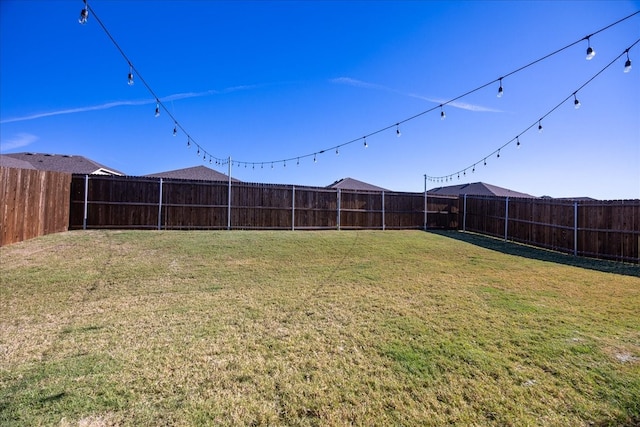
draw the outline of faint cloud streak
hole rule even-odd
[[[22,147],[27,146],[40,139],[35,135],[27,133],[18,133],[12,138],[8,140],[4,141],[0,141],[0,151],[3,151],[15,149]]]
[[[385,86],[367,82],[347,77],[339,77],[330,80],[332,83],[341,84],[368,89],[381,90],[402,95],[408,97],[424,100],[437,104],[443,104],[448,101],[427,97],[413,93],[405,93]],[[490,112],[501,113],[504,111],[488,107],[457,101],[453,101],[446,104],[448,106],[465,110],[477,112]]]
[[[124,106],[138,106],[156,103],[156,99],[146,99],[144,100],[120,101],[116,101],[90,106],[72,108],[32,114],[23,116],[4,119],[0,120],[0,124],[20,122],[61,115],[81,113],[92,111],[103,110]],[[191,92],[175,94],[160,98],[160,102],[168,102],[178,100],[230,93],[238,91],[255,89],[263,85],[240,85],[218,90],[210,90],[199,92]]]

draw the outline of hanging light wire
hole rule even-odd
[[[443,107],[498,82],[502,85],[502,80],[568,49],[585,40],[589,41],[590,38],[640,13],[639,10],[608,25],[576,41],[571,43],[502,76],[489,82],[470,90],[447,101],[390,125],[377,130],[366,135],[334,146],[303,155],[299,155],[291,158],[261,162],[251,161],[233,161],[239,165],[243,164],[270,163],[282,163],[303,158],[312,157],[316,161],[318,155],[330,150],[335,150],[337,155],[341,148],[386,131],[395,127],[398,136],[399,125],[418,118],[438,109],[444,114]],[[157,102],[158,106],[162,108],[175,123],[174,129],[178,128],[188,137],[188,141],[194,142],[199,148],[201,147],[189,133],[178,121],[160,99],[139,72],[100,19],[93,8],[88,4],[87,0],[83,0],[87,17],[89,12],[93,15],[96,21],[120,53],[129,64],[130,68]],[[212,155],[203,149],[204,153],[210,158],[214,158],[221,165],[227,165],[229,160]],[[629,49],[634,46],[636,42]]]
[[[533,128],[537,126],[539,132],[543,129],[540,122],[555,111],[573,97],[575,106],[580,104],[577,100],[576,94],[614,64],[632,48],[637,44],[640,43],[640,39],[637,39],[634,43],[616,57],[570,94],[563,99],[555,106],[548,111],[542,116],[522,131],[514,138],[510,140],[487,155],[482,157],[479,161],[473,163],[473,164],[451,174],[436,176],[425,175],[428,181],[432,181],[439,182],[443,179],[449,178],[467,169],[472,168],[475,170],[475,165],[483,160],[485,167],[487,164],[486,159],[494,155],[500,158],[500,151],[515,141],[515,142],[519,142],[519,137],[521,136]]]
[[[83,0],[85,7],[83,10],[87,10],[86,17],[90,11],[96,21],[108,37],[125,60],[126,60],[130,67],[130,73],[133,77],[133,72],[134,73],[156,101],[157,106],[156,110],[158,114],[161,107],[165,111],[170,118],[174,121],[174,130],[176,133],[178,128],[188,137],[188,141],[192,142],[199,147],[201,147],[189,133],[179,122],[161,100],[160,98],[143,77],[106,27],[95,11],[87,1],[88,0]],[[228,163],[228,159],[219,158],[211,154],[207,151],[203,150],[206,155],[210,158],[216,159],[216,161],[220,161],[221,165],[225,165]],[[131,77],[130,81],[134,81]]]

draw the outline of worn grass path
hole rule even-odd
[[[0,249],[0,425],[204,425],[389,426],[492,425],[535,426],[636,425],[640,422],[640,278],[633,276],[636,267],[625,267],[623,275],[604,271],[613,264],[590,262],[595,269],[566,265],[561,255],[523,257],[443,235],[412,231],[288,232],[164,232],[78,231],[47,236]]]

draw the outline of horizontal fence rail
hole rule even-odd
[[[421,229],[429,228],[458,229],[458,197],[428,196],[424,193],[371,192],[313,187],[181,180],[156,178],[89,175],[74,175],[71,186],[69,229],[107,228],[176,230],[187,229],[279,229],[285,230],[320,229]]]

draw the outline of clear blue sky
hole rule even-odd
[[[630,73],[623,73],[625,55],[577,93],[582,108],[574,110],[572,98],[542,120],[543,134],[528,128],[640,38],[640,14],[591,37],[590,42],[597,54],[590,62],[585,59],[587,40],[503,80],[504,97],[497,98],[498,82],[444,106],[446,119],[441,121],[439,105],[496,79],[639,10],[639,1],[431,2],[253,1],[88,1],[137,70],[134,86],[127,85],[128,64],[91,14],[85,26],[77,23],[83,1],[1,1],[0,144],[2,153],[29,152],[82,155],[135,176],[205,164],[226,173],[228,167],[203,162],[194,144],[214,156],[234,159],[232,175],[242,181],[324,186],[347,176],[397,191],[423,191],[424,175],[447,176],[470,167],[452,182],[428,182],[428,187],[480,181],[535,195],[556,197],[589,196],[602,199],[640,198],[640,42],[628,52],[634,66]],[[174,124],[165,111],[154,118],[155,100],[139,79],[140,74],[195,142],[190,150],[183,130],[172,136]],[[519,135],[521,145],[510,144],[496,154],[484,158]],[[368,149],[361,138],[391,125],[389,130],[367,137]],[[410,117],[436,107],[434,111],[405,122]],[[397,138],[394,124],[400,122],[401,137]],[[302,157],[285,165],[278,160]],[[334,147],[356,140],[336,152]]]

